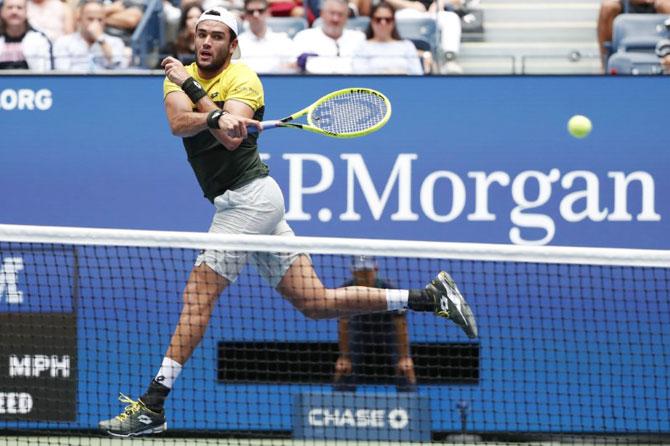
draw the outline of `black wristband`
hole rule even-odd
[[[218,109],[212,111],[208,113],[207,118],[207,127],[211,129],[220,129],[219,123],[219,119],[225,112],[222,110]]]
[[[207,95],[206,91],[202,87],[193,77],[189,77],[182,83],[181,89],[186,93],[189,98],[194,104],[198,102],[201,98]]]

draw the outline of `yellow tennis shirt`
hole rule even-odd
[[[205,196],[212,202],[216,196],[223,194],[226,190],[238,188],[256,178],[268,175],[269,169],[260,159],[257,148],[257,134],[250,134],[236,150],[228,151],[207,129],[193,136],[183,138],[183,143],[192,167]],[[264,113],[264,96],[262,84],[256,73],[243,63],[232,63],[222,72],[212,79],[203,79],[198,74],[197,65],[194,63],[186,67],[187,72],[200,83],[214,103],[222,109],[226,100],[235,100],[246,104],[254,111],[253,118],[262,121]],[[181,88],[166,78],[164,82],[164,99],[172,92],[181,90]]]

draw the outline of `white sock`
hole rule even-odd
[[[164,386],[171,389],[173,386],[182,369],[182,365],[171,359],[172,358],[165,357],[163,361],[159,371],[154,380]]]
[[[391,311],[405,309],[406,309],[408,305],[408,301],[409,291],[400,289],[386,289],[387,310]]]

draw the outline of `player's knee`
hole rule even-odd
[[[292,302],[295,308],[299,311],[306,317],[312,319],[321,319],[326,317],[324,305],[318,299],[302,297],[297,299],[292,299]]]

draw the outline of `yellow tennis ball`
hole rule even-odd
[[[573,137],[578,138],[584,138],[589,135],[592,129],[592,124],[589,118],[585,116],[581,115],[574,115],[569,119],[567,127],[569,132]]]

